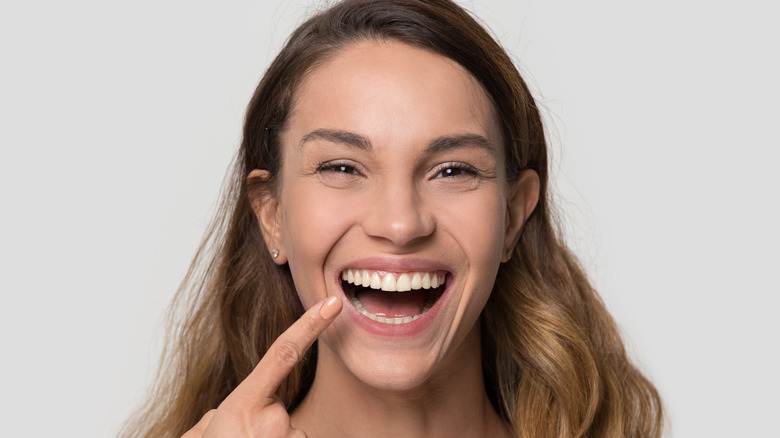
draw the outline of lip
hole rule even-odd
[[[432,271],[446,271],[451,274],[451,268],[438,261],[416,258],[400,258],[372,257],[353,261],[345,264],[338,269],[337,278],[340,282],[340,273],[347,269],[361,269],[374,270],[382,272],[395,272]]]
[[[449,296],[451,286],[454,282],[454,275],[451,269],[441,262],[416,258],[366,258],[344,264],[338,271],[334,280],[348,315],[356,324],[368,332],[376,335],[390,337],[408,337],[417,335],[423,332],[432,325]],[[361,269],[399,273],[419,271],[446,271],[445,288],[441,296],[431,308],[417,319],[411,322],[403,324],[387,324],[372,320],[359,312],[348,299],[341,285],[341,272],[347,269]]]

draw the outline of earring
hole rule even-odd
[[[279,257],[280,251],[277,249],[273,249],[272,252],[272,257],[275,259]]]
[[[513,254],[513,248],[509,248],[507,251],[507,260],[511,259],[511,258]]]

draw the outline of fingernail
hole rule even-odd
[[[334,317],[339,313],[341,309],[339,305],[338,306],[339,301],[337,297],[331,297],[322,304],[319,311],[321,317],[325,319],[330,319]]]

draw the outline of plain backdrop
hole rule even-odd
[[[0,4],[0,364],[0,435],[24,437],[52,436],[111,437],[145,394],[159,356],[164,311],[187,268],[214,209],[223,176],[238,145],[244,109],[259,78],[294,26],[324,3],[317,1],[45,1]],[[662,0],[651,2],[548,0],[463,0],[513,55],[544,110],[551,145],[554,186],[568,238],[620,326],[632,356],[660,390],[668,411],[670,437],[777,437],[779,342],[778,230],[779,86],[777,9],[767,1]]]

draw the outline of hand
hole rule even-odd
[[[342,308],[342,302],[334,296],[312,307],[274,342],[255,368],[246,378],[220,405],[217,409],[207,412],[195,426],[181,437],[183,438],[252,437],[306,437],[305,432],[292,428],[289,415],[280,399],[275,395],[275,391],[321,333],[330,325]]]

